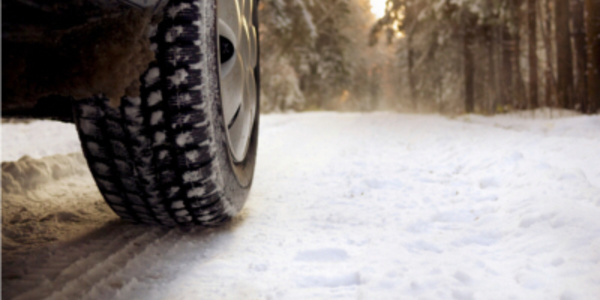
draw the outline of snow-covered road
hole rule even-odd
[[[57,144],[73,143],[74,132],[70,125],[57,127],[38,122],[27,126],[3,124],[3,161],[28,153],[34,157],[3,165],[3,227],[2,294],[4,299],[250,299],[598,299],[600,287],[600,117],[533,118],[529,115],[492,117],[467,116],[451,119],[439,116],[423,116],[386,113],[362,114],[309,113],[263,116],[258,166],[253,189],[243,214],[226,227],[214,230],[171,230],[126,224],[117,220],[105,206],[79,154],[64,155],[79,149],[59,149],[47,140],[42,153],[17,138],[27,127],[33,144],[38,136],[55,135]]]

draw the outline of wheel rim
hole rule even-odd
[[[219,45],[219,52],[221,64],[220,70],[221,92],[224,119],[226,124],[229,148],[236,163],[244,160],[250,143],[252,131],[257,111],[256,110],[258,98],[255,70],[258,60],[258,51],[256,27],[253,22],[254,0],[217,0]]]

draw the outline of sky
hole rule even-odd
[[[386,0],[370,0],[371,4],[371,12],[378,18],[380,18],[384,16],[385,10]]]

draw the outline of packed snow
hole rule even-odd
[[[3,258],[2,299],[255,299],[598,299],[600,289],[600,116],[556,116],[524,114],[493,117],[463,116],[454,118],[388,113],[359,114],[307,113],[262,116],[258,163],[253,190],[242,215],[223,228],[211,230],[168,229],[133,225],[118,221],[104,204],[83,161],[78,145],[72,144],[73,126],[53,123],[3,124]],[[22,155],[31,156],[13,162]]]

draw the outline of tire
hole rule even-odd
[[[141,78],[140,98],[125,97],[118,108],[111,107],[106,98],[100,95],[92,99],[74,102],[74,115],[84,154],[97,184],[107,203],[122,219],[137,223],[158,224],[171,227],[196,225],[208,227],[218,226],[229,220],[240,212],[248,196],[254,174],[258,137],[259,113],[259,74],[257,24],[257,3],[252,3],[252,9],[242,7],[239,14],[249,21],[242,24],[236,39],[224,46],[235,46],[234,64],[242,63],[243,81],[230,79],[240,77],[225,75],[225,63],[221,64],[223,38],[218,34],[229,26],[217,13],[217,4],[242,0],[173,0],[165,7],[163,19],[151,35],[151,44],[156,53],[156,59]]]

